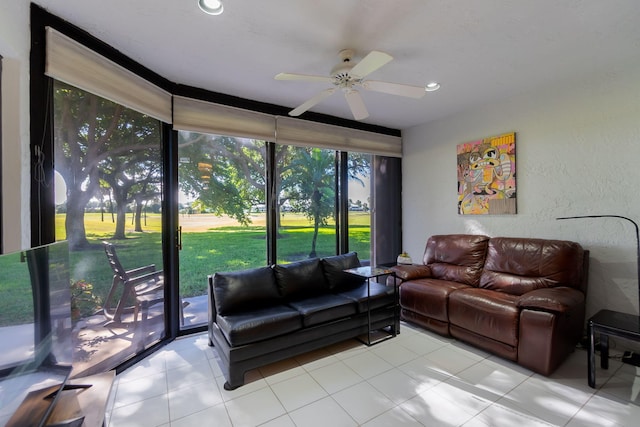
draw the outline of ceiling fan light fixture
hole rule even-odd
[[[201,10],[206,13],[212,15],[218,15],[222,14],[224,9],[222,1],[218,0],[198,0],[198,5]]]
[[[429,82],[425,87],[425,91],[428,92],[432,92],[437,90],[440,88],[440,84],[436,82]]]

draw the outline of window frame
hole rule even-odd
[[[112,47],[75,26],[32,3],[31,8],[30,97],[30,197],[31,245],[38,246],[55,241],[55,204],[53,187],[49,188],[44,183],[54,181],[54,147],[52,130],[53,118],[53,80],[45,75],[46,26],[50,26],[99,54],[176,96],[181,96],[272,115],[286,117],[289,108],[213,92],[172,82],[125,56]],[[162,156],[165,193],[163,203],[164,216],[162,229],[163,260],[166,279],[171,285],[167,286],[166,305],[166,336],[163,344],[183,334],[205,330],[207,326],[184,331],[180,329],[178,299],[179,290],[178,277],[177,219],[178,215],[177,167],[178,163],[178,132],[169,124],[162,121]],[[394,187],[384,192],[385,197],[376,197],[376,206],[372,207],[372,229],[379,224],[388,235],[388,239],[383,239],[384,247],[375,250],[372,245],[372,253],[379,254],[371,261],[379,264],[393,262],[401,246],[400,200],[401,188],[401,159],[389,158],[397,167],[393,168],[397,176],[393,182]],[[267,239],[267,263],[275,263],[276,241],[275,200],[274,175],[276,170],[275,159],[275,141],[267,141]],[[339,188],[336,253],[348,252],[348,227],[347,214],[348,202],[346,170],[346,162],[342,160],[346,152],[338,151],[341,160],[337,180]],[[341,127],[400,137],[400,130],[388,128],[311,112],[306,112],[305,120]],[[393,221],[387,224],[379,218],[379,212],[385,212],[393,209]],[[125,367],[130,365],[154,350],[156,346],[127,361]]]

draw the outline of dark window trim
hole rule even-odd
[[[276,213],[277,195],[276,182],[275,178],[277,173],[276,156],[276,144],[272,142],[267,142],[265,147],[266,151],[266,181],[267,185],[266,192],[266,204],[268,207],[266,214],[267,227],[266,234],[267,247],[266,260],[268,265],[276,264],[277,258],[277,241],[278,227]]]
[[[172,82],[124,55],[114,48],[74,25],[48,12],[32,2],[31,7],[30,99],[31,197],[31,244],[35,246],[53,242],[55,238],[55,207],[53,186],[44,185],[53,181],[53,136],[52,131],[53,111],[51,107],[53,95],[52,79],[44,75],[46,42],[45,27],[50,26],[170,93],[274,115],[287,115],[289,108],[192,87]],[[177,135],[166,122],[163,126],[163,154],[165,162],[165,206],[170,213],[170,206],[177,210],[176,194],[177,154]],[[177,212],[173,212],[174,218],[167,218],[163,224],[165,273],[170,271],[176,284],[178,254],[176,246]],[[400,137],[401,130],[358,122],[317,113],[307,112],[302,119]],[[267,174],[275,174],[275,144],[270,141],[267,145],[267,152],[270,160]],[[166,331],[169,340],[186,332],[180,330],[176,320],[172,320],[167,326]],[[268,263],[275,262],[275,235],[271,233],[273,237],[267,247]],[[342,239],[348,239],[348,225],[345,217],[340,222]],[[178,319],[176,307],[170,306],[167,312],[172,319]],[[343,241],[338,247],[338,252],[345,252],[349,247]],[[340,182],[342,193],[346,195],[346,179]],[[276,190],[272,188],[267,190],[267,197],[276,200],[272,192]],[[273,218],[269,223],[271,228],[276,227]],[[392,250],[399,245],[393,244],[388,249]],[[203,328],[188,329],[192,332]],[[345,201],[341,200],[343,210]],[[142,355],[149,354],[146,350]],[[394,205],[399,209],[399,203]]]
[[[349,236],[348,213],[349,204],[348,201],[349,197],[348,192],[348,152],[340,152],[340,159],[338,171],[339,191],[337,195],[336,205],[338,206],[338,216],[339,234],[345,237],[339,241],[338,253],[341,254],[349,252]],[[372,164],[370,168],[374,168]]]
[[[2,125],[2,71],[3,58],[0,54],[0,171],[4,168],[1,167],[3,161],[2,152],[2,134],[3,130]],[[0,197],[0,254],[3,253],[3,199],[4,198]],[[2,173],[0,172],[0,194],[2,194],[3,182],[2,177]]]
[[[31,8],[30,99],[31,164],[43,168],[43,179],[48,182],[53,179],[53,143],[51,129],[53,113],[49,107],[53,93],[50,83],[51,79],[44,75],[45,62],[46,26],[51,26],[109,59],[175,95],[188,96],[194,98],[275,115],[287,115],[289,108],[210,91],[172,82],[124,55],[109,45],[63,19],[51,14],[41,7],[32,3]],[[31,212],[32,246],[53,242],[55,237],[55,222],[46,218],[52,217],[53,192],[34,179],[31,173]],[[317,113],[307,112],[303,119],[394,136],[401,136],[401,130],[372,125]]]
[[[32,39],[34,45],[34,29],[39,30],[40,34],[37,41],[42,51],[41,55],[44,56],[45,39],[44,32],[44,27],[49,26],[53,27],[99,54],[131,71],[172,94],[203,100],[274,115],[287,116],[290,108],[273,104],[248,99],[222,93],[215,92],[170,81],[160,75],[123,54],[111,46],[71,23],[48,12],[32,2],[31,7]],[[373,125],[323,114],[311,112],[307,112],[302,117],[302,119],[328,124],[378,133],[393,136],[401,137],[401,130],[377,125]]]

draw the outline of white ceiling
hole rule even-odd
[[[196,0],[35,0],[45,9],[94,35],[143,65],[174,82],[249,99],[294,108],[328,86],[322,83],[277,81],[272,78],[279,72],[326,75],[339,60],[337,53],[343,48],[352,48],[360,58],[373,49],[390,53],[396,59],[370,75],[371,79],[418,85],[437,80],[443,88],[418,100],[373,92],[360,91],[371,116],[362,122],[401,129],[421,124],[490,102],[525,93],[540,87],[621,67],[640,65],[640,1],[634,0],[224,0],[225,12],[219,16],[206,15],[198,9]],[[310,111],[351,119],[351,114],[343,97],[336,93]]]

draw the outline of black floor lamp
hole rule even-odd
[[[596,384],[595,372],[595,348],[596,334],[600,333],[600,338],[601,368],[608,369],[609,347],[609,335],[617,336],[636,341],[640,341],[640,315],[637,316],[605,309],[602,309],[588,320],[588,336],[589,340],[588,353],[588,383],[590,387],[595,388]],[[635,226],[636,244],[636,252],[637,270],[639,311],[640,309],[640,235],[637,223],[629,218],[617,215],[587,215],[585,216],[578,216],[555,218],[559,220],[587,218],[619,218],[630,222]],[[621,361],[640,367],[640,357],[632,352],[626,352]]]
[[[638,295],[639,311],[640,309],[640,237],[639,228],[637,223],[631,219],[627,217],[616,215],[587,215],[585,216],[576,216],[555,218],[558,220],[574,219],[591,218],[617,218],[625,220],[630,222],[635,226],[636,246],[637,277],[638,283]]]

